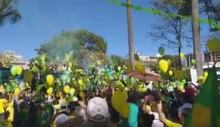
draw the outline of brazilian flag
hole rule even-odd
[[[217,79],[216,69],[214,65],[208,72],[208,76],[204,84],[203,83],[203,88],[201,89],[199,94],[197,97],[193,107],[191,111],[187,116],[183,127],[220,127],[219,121],[220,111],[219,104],[220,100],[219,93],[219,85]]]
[[[49,105],[46,105],[40,110],[39,111],[36,118],[36,122],[35,122],[34,126],[31,127],[50,127],[51,119],[54,113],[54,109],[53,106],[48,104]]]

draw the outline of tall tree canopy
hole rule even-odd
[[[52,62],[61,62],[59,63],[67,62],[73,60],[76,64],[81,65],[83,65],[92,61],[94,62],[95,61],[104,59],[105,60],[107,58],[104,58],[106,54],[107,46],[107,44],[103,38],[93,33],[89,32],[85,30],[77,30],[75,31],[67,31],[63,32],[59,35],[54,37],[51,41],[40,46],[40,48],[35,50],[39,53],[38,54],[42,53],[42,52],[46,54],[46,60]]]
[[[199,0],[200,4],[200,11],[201,13],[206,15],[209,20],[213,20],[216,24],[220,25],[220,1],[218,0]],[[215,25],[209,24],[210,30],[212,32],[214,32],[220,30],[220,27],[218,27]]]
[[[151,37],[154,41],[158,41],[162,42],[162,45],[164,45],[168,47],[169,48],[176,48],[178,52],[178,54],[180,54],[183,47],[187,46],[191,46],[192,37],[191,36],[189,33],[191,29],[190,29],[189,25],[188,27],[186,26],[190,24],[189,23],[187,20],[184,20],[177,16],[175,17],[159,16],[158,18],[158,22],[152,24],[152,30],[153,31],[149,32],[149,37]],[[177,14],[179,13],[179,9],[182,8],[184,2],[181,0],[172,1],[168,0],[155,0],[151,2],[155,10],[160,10],[166,13],[173,14]],[[181,61],[179,56],[179,62],[180,68],[181,66]]]
[[[214,32],[220,30],[220,27],[216,26],[219,25],[220,23],[220,1],[218,0],[199,0],[200,5],[199,6],[200,10],[200,14],[207,17],[209,20],[209,24],[210,32]],[[182,15],[186,16],[190,16],[192,15],[191,11],[192,13],[192,0],[180,0],[184,2],[184,3],[182,7],[181,9],[180,7],[179,14]],[[217,25],[214,25],[212,24],[213,22]]]
[[[15,7],[16,3],[17,5],[17,0],[0,0],[0,25],[3,25],[5,21],[9,20],[13,25],[15,23],[21,19],[21,16],[19,12]]]

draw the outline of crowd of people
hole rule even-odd
[[[53,92],[48,93],[48,88],[42,87],[40,91],[36,89],[36,81],[32,82],[32,86],[28,87],[24,85],[18,89],[7,90],[7,83],[2,83],[0,87],[0,127],[75,127],[181,127],[184,123],[184,118],[191,109],[199,88],[195,88],[193,84],[186,82],[183,89],[178,87],[178,83],[172,91],[166,89],[160,90],[155,87],[142,91],[138,90],[131,82],[123,82],[123,88],[116,85],[118,80],[124,80],[119,78],[116,80],[112,80],[104,84],[100,88],[97,84],[91,89],[84,89],[76,88],[73,97],[60,86]],[[111,71],[119,69],[116,67],[111,70],[111,66],[103,69],[107,70],[108,75],[112,75]],[[62,66],[57,70],[62,70],[69,71],[69,66]],[[96,73],[92,73],[92,75],[98,75],[104,72],[100,69]],[[53,67],[46,67],[53,71],[58,71]],[[125,97],[116,97],[116,94],[120,95]],[[145,81],[145,88],[148,84]],[[39,81],[46,83],[46,81]],[[123,98],[124,102],[120,99]],[[22,81],[22,78],[18,80]],[[39,80],[33,78],[33,80]],[[127,104],[127,107],[123,106]],[[118,103],[116,107],[116,102]]]
[[[111,98],[117,90],[112,83],[103,88],[96,88],[91,91],[83,91],[83,93],[79,93],[68,101],[64,92],[60,92],[52,95],[45,94],[39,97],[35,92],[28,89],[24,89],[17,94],[4,92],[4,85],[2,85],[0,96],[0,118],[2,122],[6,121],[15,127],[85,127],[181,127],[183,124],[185,116],[192,107],[196,91],[197,90],[193,87],[187,84],[184,92],[176,88],[173,92],[152,90],[148,89],[145,93],[141,93],[133,89],[126,91],[121,90],[118,92],[125,92],[128,96],[127,101],[130,106],[129,116],[125,118],[118,112],[114,108],[111,102]]]

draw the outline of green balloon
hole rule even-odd
[[[158,51],[160,55],[164,55],[164,53],[165,51],[163,47],[159,47]]]
[[[197,62],[193,59],[192,58],[191,62],[193,65]]]
[[[186,79],[183,79],[181,83],[184,84],[186,83]]]
[[[10,70],[12,75],[15,76],[16,75],[16,71],[17,69],[14,65]]]
[[[6,92],[10,92],[12,89],[10,85],[8,83],[6,86]]]

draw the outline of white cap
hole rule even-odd
[[[90,99],[88,103],[86,111],[88,115],[88,118],[93,121],[104,121],[109,118],[110,114],[109,116],[109,111],[108,106],[106,100],[103,99],[99,97],[95,97],[91,99]],[[104,118],[100,120],[99,118],[99,120],[94,118],[95,116],[99,115],[100,115],[104,117]]]

